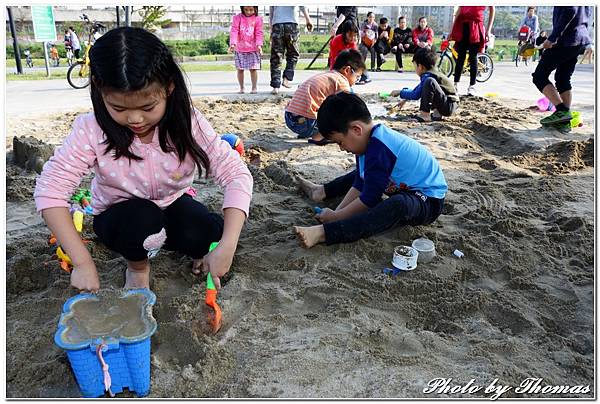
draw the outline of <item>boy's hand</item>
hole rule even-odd
[[[399,90],[393,90],[390,94],[390,96],[394,97],[398,97],[399,96],[401,91]]]
[[[210,272],[217,291],[221,289],[220,278],[226,274],[230,269],[235,251],[235,249],[231,249],[220,243],[215,249],[204,256],[201,264],[203,273]]]
[[[404,99],[402,100],[397,104],[397,108],[400,109],[402,109],[406,103],[407,101],[408,100]]]
[[[542,45],[542,48],[545,49],[551,48],[553,47],[554,43],[548,40],[545,40]]]
[[[313,24],[310,22],[309,21],[306,25],[307,30],[310,32],[312,32],[313,28]]]
[[[410,44],[404,44],[404,48],[407,49],[409,48]]]
[[[86,263],[79,265],[74,265],[73,269],[71,273],[71,286],[80,290],[81,291],[96,293],[100,287],[100,283],[98,275],[95,264],[93,262]]]
[[[328,208],[323,208],[320,213],[315,215],[316,219],[320,221],[322,223],[327,223],[332,222],[337,220],[336,212]]]

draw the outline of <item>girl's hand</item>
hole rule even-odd
[[[94,262],[90,261],[79,265],[74,265],[73,269],[71,273],[71,286],[82,291],[95,293],[99,291],[100,285],[99,277]]]
[[[234,51],[235,51],[236,45],[234,44],[235,45],[230,45],[229,49],[228,47],[228,52],[230,53]]]
[[[215,249],[204,256],[201,264],[203,273],[206,273],[210,272],[217,291],[221,289],[220,277],[224,276],[230,269],[235,251],[235,249],[229,248],[220,242],[218,246]]]
[[[322,223],[327,223],[332,222],[337,220],[336,212],[328,208],[323,208],[320,213],[315,215],[316,219],[320,221]]]
[[[390,94],[391,97],[398,97],[400,94],[400,90],[393,90]]]
[[[263,55],[263,51],[262,46],[258,46],[258,51],[259,55],[263,56],[261,55]]]

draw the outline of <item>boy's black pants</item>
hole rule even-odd
[[[428,77],[423,84],[420,103],[420,111],[429,112],[433,109],[437,109],[442,116],[449,116],[455,112],[458,107],[458,102],[449,99],[442,89],[437,81],[432,77]]]
[[[429,197],[418,191],[401,191],[379,203],[374,207],[363,213],[344,220],[324,224],[326,244],[346,243],[369,237],[394,227],[408,225],[412,226],[430,224],[438,218],[442,211],[445,200]],[[355,170],[324,185],[326,198],[330,198],[345,195],[352,186],[356,170]]]
[[[543,54],[535,70],[532,74],[534,83],[541,93],[544,87],[552,82],[549,81],[549,76],[553,70],[556,70],[554,75],[555,81],[555,86],[559,94],[572,89],[570,80],[575,69],[577,62],[578,56],[586,46],[583,45],[577,45],[579,46],[549,48],[544,50]]]
[[[135,198],[115,204],[100,214],[94,217],[93,227],[100,241],[110,249],[121,254],[126,259],[132,261],[140,261],[148,257],[149,252],[144,246],[144,242],[149,236],[157,234],[166,229],[166,241],[162,247],[167,250],[178,251],[195,259],[201,258],[208,253],[208,249],[211,243],[220,240],[223,230],[223,219],[220,215],[210,212],[203,204],[193,199],[189,194],[185,194],[163,210],[150,200]]]

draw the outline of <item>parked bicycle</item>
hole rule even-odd
[[[454,72],[457,61],[458,55],[457,51],[450,45],[449,40],[443,40],[440,47],[441,54],[437,66],[437,70],[449,77],[451,77]],[[494,69],[492,58],[486,52],[477,54],[477,71],[476,82],[486,82],[491,76]],[[468,57],[466,57],[463,69],[463,74],[470,72]]]
[[[88,28],[88,37],[87,41],[84,41],[85,49],[82,59],[79,59],[73,63],[72,63],[67,72],[67,81],[73,88],[80,89],[87,87],[90,83],[89,53],[94,41],[100,36],[100,30],[106,28],[104,25],[96,21],[91,22],[85,13],[81,17]]]

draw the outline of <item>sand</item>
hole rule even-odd
[[[325,182],[352,169],[354,158],[333,145],[318,147],[296,139],[283,125],[282,113],[286,97],[254,98],[249,102],[210,98],[195,101],[218,131],[240,133],[244,140],[255,191],[248,222],[243,231],[231,271],[217,299],[223,311],[223,327],[216,336],[204,335],[197,326],[204,319],[204,282],[190,274],[191,260],[177,253],[161,252],[152,262],[151,288],[158,297],[153,312],[159,327],[152,339],[151,397],[490,397],[481,390],[474,393],[423,393],[432,378],[452,378],[452,385],[496,383],[513,387],[502,397],[549,397],[540,393],[516,393],[515,388],[528,377],[543,378],[542,385],[590,385],[590,393],[555,394],[551,397],[594,397],[594,155],[593,106],[582,107],[584,126],[566,134],[538,127],[539,115],[520,102],[503,99],[463,99],[459,115],[444,122],[424,124],[406,122],[382,109],[385,123],[425,144],[439,160],[449,185],[444,213],[430,226],[398,228],[372,238],[345,245],[300,249],[291,226],[315,224],[311,201],[297,189],[294,178],[299,174],[315,182]],[[52,340],[64,300],[77,293],[69,287],[69,277],[52,258],[53,249],[47,245],[48,230],[35,212],[32,197],[35,175],[9,164],[7,178],[7,397],[79,397],[78,389],[64,352]],[[7,121],[9,137],[31,135],[58,144],[79,110],[64,114]],[[392,278],[381,271],[391,263],[394,246],[407,245],[422,235],[435,242],[437,258]],[[123,287],[125,261],[96,241],[87,217],[83,234],[89,239],[103,287]],[[196,180],[198,197],[212,209],[220,209],[223,194],[210,180]],[[460,259],[451,254],[457,248],[466,255]],[[335,206],[335,200],[319,206]],[[52,139],[46,135],[53,124]]]

